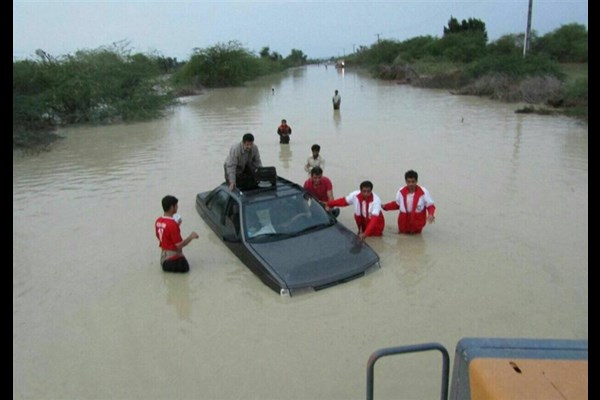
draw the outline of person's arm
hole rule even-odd
[[[371,206],[372,208],[371,213],[371,217],[364,231],[359,235],[362,240],[366,237],[371,236],[374,230],[377,229],[378,225],[384,224],[383,217],[381,201],[377,197],[373,202]]]
[[[360,233],[359,236],[361,240],[365,238],[366,237],[371,236],[374,229],[375,230],[377,226],[377,225],[381,223],[380,220],[382,218],[382,214],[381,213],[377,215],[373,214],[372,217],[369,221],[365,230],[365,231]]]
[[[309,158],[308,156],[305,166],[305,171],[310,174],[312,167],[311,160],[312,156],[310,156]]]
[[[326,193],[328,200],[329,201],[334,200],[333,191],[333,186],[330,180],[327,180],[326,184]]]
[[[435,222],[435,215],[436,208],[434,204],[432,204],[427,207],[426,206],[427,214],[427,219],[428,223],[431,223]]]
[[[395,201],[391,201],[382,205],[382,209],[385,211],[397,210],[400,208],[397,202],[394,200]]]
[[[226,161],[226,170],[227,176],[229,183],[229,188],[232,189],[235,187],[236,179],[236,172],[239,154],[238,156],[238,150],[237,146],[232,146]]]
[[[327,201],[327,207],[344,207],[349,205],[345,197]]]
[[[184,240],[178,243],[176,243],[176,248],[177,246],[178,251],[180,251],[186,246],[194,239],[196,239],[199,237],[197,233],[195,232],[191,232]]]
[[[422,187],[421,188],[424,193],[423,198],[425,202],[425,208],[427,211],[427,222],[432,224],[435,220],[435,215],[436,208],[434,204],[434,202],[430,195],[428,190]]]
[[[333,193],[331,189],[327,190],[327,193],[328,201],[330,201],[334,200]]]
[[[263,166],[262,163],[260,156],[259,150],[257,146],[255,144],[253,147],[253,153],[254,163],[253,163],[256,168],[262,167]]]

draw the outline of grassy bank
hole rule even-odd
[[[588,119],[588,63],[574,63],[556,64],[550,68],[533,67],[532,72],[520,73],[507,62],[498,68],[486,66],[482,68],[469,64],[446,62],[430,62],[420,61],[413,64],[406,64],[387,66],[381,64],[373,74],[374,77],[410,84],[420,87],[448,89],[451,94],[484,96],[496,100],[505,102],[524,103],[528,105],[514,111],[521,113],[534,113],[544,115],[552,115],[561,114],[576,118],[587,123]],[[474,69],[479,71],[474,74]]]
[[[455,94],[484,96],[501,101],[512,102],[522,102],[529,105],[520,112],[536,112],[542,114],[553,114],[560,113],[588,121],[588,35],[586,26],[578,24],[567,24],[541,37],[533,34],[530,41],[531,49],[523,56],[523,34],[509,34],[489,43],[484,21],[470,18],[461,22],[451,17],[442,37],[422,36],[411,38],[404,41],[382,40],[367,48],[362,46],[353,54],[345,57],[345,65],[367,69],[374,78],[390,80],[430,88],[444,88]]]
[[[111,46],[77,52],[73,55],[54,57],[41,50],[36,51],[38,60],[13,61],[13,149],[43,149],[59,138],[55,133],[57,127],[72,124],[107,124],[120,121],[140,121],[161,117],[172,106],[177,104],[179,96],[201,93],[203,88],[239,86],[260,76],[279,72],[288,68],[306,64],[307,58],[302,51],[295,49],[285,58],[265,46],[257,56],[237,42],[231,41],[202,49],[196,49],[188,62],[179,63],[173,58],[130,52],[126,44],[116,43]]]

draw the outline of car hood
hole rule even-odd
[[[363,242],[352,232],[337,222],[332,226],[303,235],[265,243],[247,243],[274,273],[278,275],[287,285],[290,290],[310,287],[315,288],[340,282],[364,271],[379,261],[379,257],[367,244]]]

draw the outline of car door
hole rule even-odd
[[[232,237],[240,241],[241,236],[240,229],[240,207],[236,200],[233,197],[229,196],[229,199],[224,209],[223,216],[224,214],[224,224],[223,235],[234,235]]]
[[[226,192],[222,190],[219,190],[207,200],[206,205],[208,211],[206,214],[208,218],[207,220],[212,228],[221,238],[226,231],[225,226],[225,213],[228,205],[232,197]]]

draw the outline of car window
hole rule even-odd
[[[229,202],[226,208],[225,226],[228,231],[235,232],[236,236],[240,234],[240,219],[239,206],[236,201],[232,198],[230,198]]]
[[[281,237],[300,234],[312,228],[324,227],[334,223],[334,219],[325,210],[313,197],[300,193],[283,197],[278,197],[254,203],[248,204],[245,209],[245,223],[244,227],[247,237],[250,238],[271,234],[268,236],[276,238],[278,233]]]
[[[207,206],[212,212],[217,220],[222,224],[224,224],[224,214],[226,206],[229,201],[231,196],[227,193],[223,191],[219,191],[212,197],[207,201]]]
[[[251,238],[265,234],[272,233],[276,233],[275,229],[272,222],[271,214],[272,212],[269,207],[269,202],[259,202],[261,203],[256,203],[250,206],[246,209],[245,228],[247,238]]]

